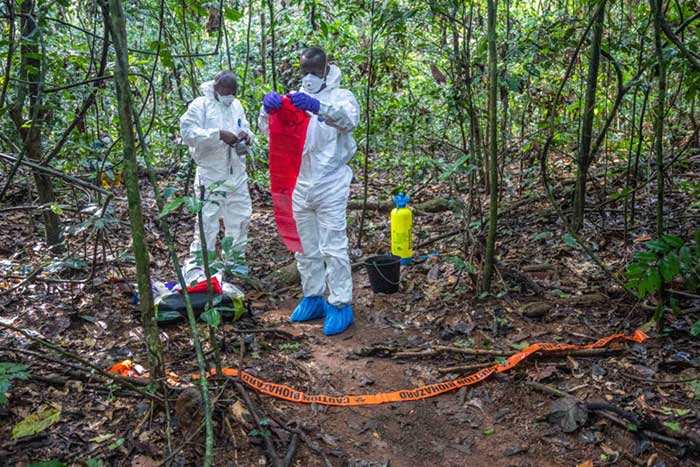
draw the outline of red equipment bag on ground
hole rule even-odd
[[[206,279],[205,279],[192,286],[188,287],[187,290],[188,293],[208,293],[208,285]],[[212,287],[213,293],[219,295],[223,293],[223,290],[217,278],[218,277],[211,277]],[[182,290],[178,290],[179,293],[182,293]]]
[[[269,159],[270,181],[275,219],[279,234],[288,250],[292,252],[299,252],[303,251],[293,215],[292,202],[292,196],[299,173],[307,129],[310,118],[306,112],[298,109],[292,105],[289,97],[285,96],[282,99],[282,107],[277,110],[272,110],[269,115]]]

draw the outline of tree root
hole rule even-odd
[[[687,448],[696,453],[700,453],[700,438],[697,434],[687,431],[673,431],[664,426],[662,422],[655,417],[641,417],[634,413],[607,402],[588,402],[582,401],[565,392],[544,384],[531,382],[525,384],[535,389],[557,397],[566,397],[575,399],[582,408],[595,413],[629,430],[632,423],[636,428],[636,432],[675,447]]]

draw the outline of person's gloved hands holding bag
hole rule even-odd
[[[282,99],[280,95],[275,91],[271,91],[264,96],[263,103],[264,108],[265,112],[269,114],[272,110],[276,110],[282,108]]]
[[[320,101],[317,99],[305,93],[301,92],[297,92],[290,95],[291,103],[298,109],[311,112],[318,115],[320,108]]]

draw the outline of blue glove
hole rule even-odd
[[[324,306],[325,302],[322,296],[314,296],[310,297],[304,297],[302,301],[296,307],[290,318],[290,322],[295,322],[306,321],[323,317],[325,316],[325,308]]]
[[[324,334],[328,336],[343,333],[353,322],[353,311],[351,305],[347,304],[339,308],[336,307],[325,302],[324,305],[326,316],[324,323],[323,330]]]
[[[297,92],[290,95],[292,105],[293,104],[296,108],[306,111],[309,111],[315,114],[319,113],[320,105],[320,101],[317,99],[307,94],[301,92]]]
[[[273,110],[280,109],[282,106],[282,99],[280,95],[275,91],[271,91],[264,96],[263,103],[265,112],[269,113]]]

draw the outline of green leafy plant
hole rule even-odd
[[[450,256],[445,259],[446,262],[453,264],[456,272],[465,271],[469,273],[476,273],[476,268],[474,264],[470,262],[465,262],[461,257],[457,256]]]
[[[662,284],[669,284],[677,280],[682,281],[684,287],[695,292],[700,284],[700,230],[695,234],[694,245],[688,245],[679,237],[671,235],[665,235],[659,239],[649,241],[644,244],[645,250],[637,253],[633,256],[633,260],[627,267],[625,274],[627,280],[626,287],[636,293],[640,298],[657,293],[661,288]]]
[[[271,432],[268,430],[264,429],[262,430],[254,429],[249,432],[249,436],[254,437],[266,437],[271,436]]]
[[[237,276],[243,276],[236,267],[238,265],[245,264],[245,260],[243,252],[233,247],[233,237],[224,237],[221,241],[221,251],[219,259],[214,258],[210,263],[210,267],[214,270],[223,270],[232,275]]]
[[[23,380],[28,379],[30,375],[26,365],[6,362],[0,362],[0,406],[5,405],[8,400],[6,394],[11,388],[12,380]]]
[[[221,314],[219,309],[215,307],[210,308],[206,307],[205,311],[199,317],[205,322],[214,328],[218,328],[221,322]]]
[[[239,320],[245,311],[245,305],[242,297],[234,296],[230,297],[233,306],[222,306],[221,303],[225,295],[217,295],[213,297],[211,308],[207,305],[204,312],[200,316],[201,319],[213,327],[218,328],[221,322],[221,312],[225,311],[229,312],[233,312],[233,320],[235,321]]]
[[[296,351],[300,349],[300,344],[298,343],[283,343],[278,346],[279,350],[287,352]]]
[[[694,380],[690,383],[693,389],[693,399],[698,400],[700,400],[700,379],[696,380]]]

